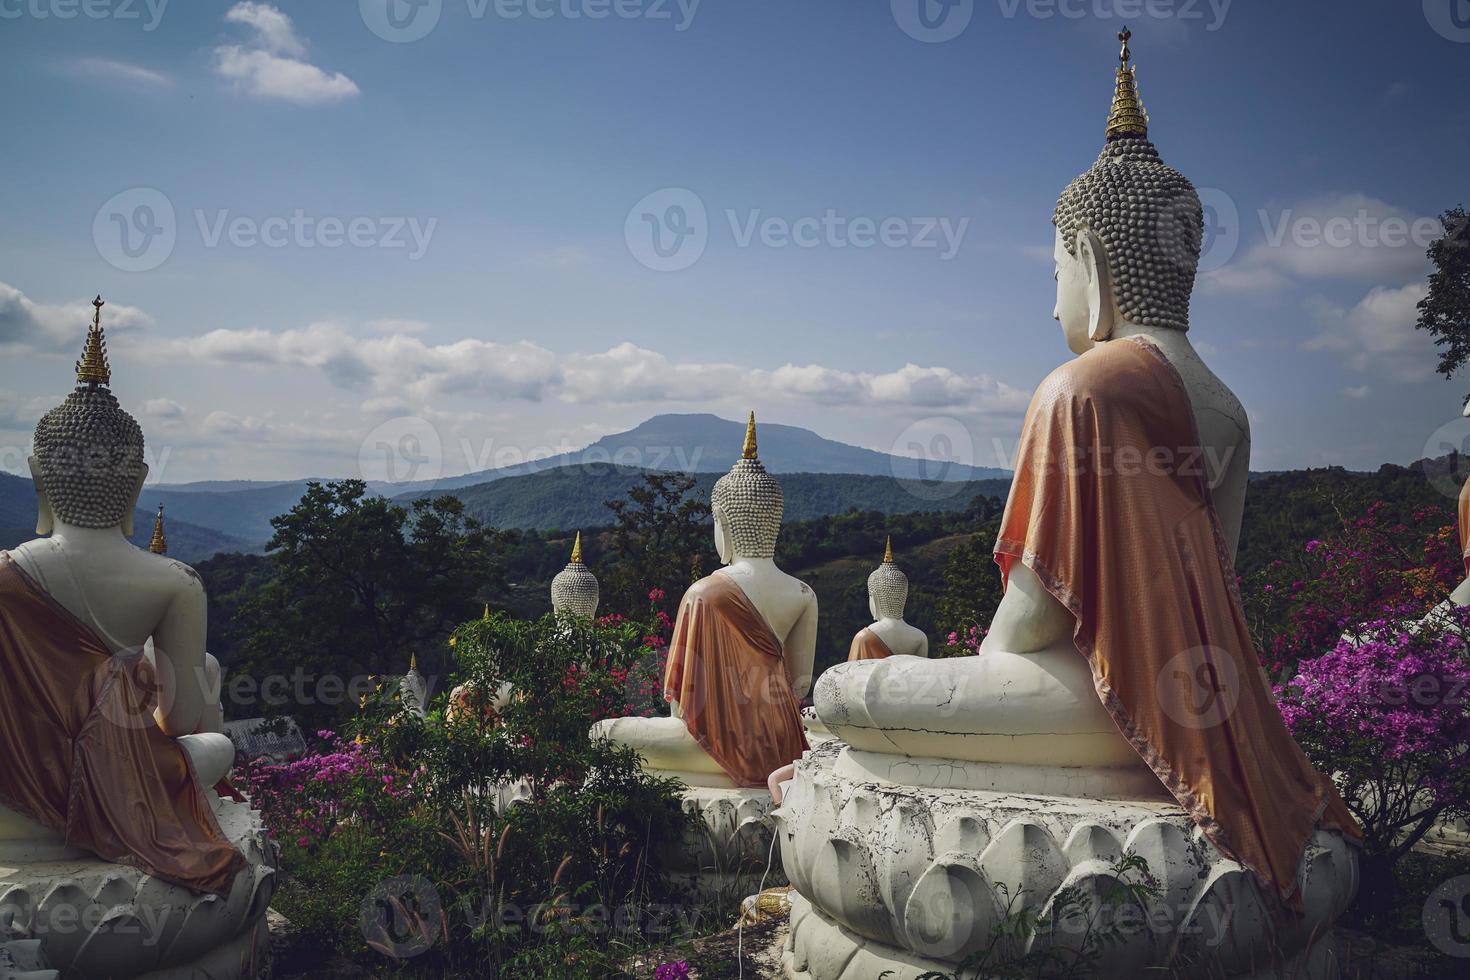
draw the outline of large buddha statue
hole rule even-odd
[[[1351,897],[1356,863],[1346,845],[1360,833],[1328,777],[1314,770],[1285,728],[1257,660],[1237,592],[1233,563],[1249,469],[1249,429],[1243,407],[1189,341],[1189,305],[1202,239],[1202,204],[1186,177],[1164,163],[1148,136],[1125,32],[1105,146],[1095,164],[1065,189],[1055,210],[1056,318],[1074,358],[1041,382],[1027,412],[995,553],[1005,591],[978,656],[933,661],[901,656],[836,666],[819,679],[814,698],[821,721],[837,738],[798,763],[778,817],[786,869],[796,887],[789,973],[821,980],[893,970],[895,980],[954,965],[993,934],[1000,885],[1042,914],[1034,944],[1065,944],[1062,897],[1105,892],[1110,866],[1129,850],[1146,858],[1168,897],[1168,936],[1138,935],[1106,954],[1103,975],[1124,975],[1197,951],[1227,976],[1261,965],[1268,949],[1296,960],[1306,976],[1320,976],[1331,942],[1317,942]],[[1195,950],[1188,932],[1223,901],[1239,912],[1218,949]]]
[[[909,580],[896,563],[890,538],[886,545],[883,563],[868,577],[869,610],[876,620],[855,635],[849,650],[849,661],[883,659],[894,654],[928,657],[928,638],[923,631],[904,622],[904,615],[909,589]]]
[[[716,548],[725,567],[693,584],[682,599],[670,644],[663,690],[672,712],[665,718],[620,718],[599,723],[593,733],[636,748],[648,768],[677,776],[691,786],[765,788],[768,775],[795,760],[806,747],[797,706],[810,687],[815,650],[818,605],[812,588],[781,571],[773,561],[784,509],[781,486],[759,461],[753,412],[749,421],[742,457],[713,487],[712,504]]]
[[[99,296],[73,392],[37,424],[30,466],[36,483],[39,538],[0,555],[0,758],[0,903],[20,929],[33,931],[62,975],[128,977],[168,967],[226,977],[251,975],[264,944],[264,911],[272,890],[275,854],[253,809],[222,800],[212,791],[234,764],[234,746],[222,730],[219,664],[205,653],[206,597],[199,575],[167,555],[161,512],[148,551],[129,543],[136,503],[147,473],[142,430],[112,394]],[[137,921],[164,914],[179,927],[147,941]],[[69,927],[57,918],[71,908]]]

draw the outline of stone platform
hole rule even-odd
[[[844,775],[838,760],[847,747],[839,741],[817,746],[799,763],[783,804],[774,814],[785,868],[796,890],[784,970],[797,980],[859,980],[892,970],[888,980],[911,980],[930,970],[951,973],[966,958],[990,949],[993,964],[1044,951],[1076,951],[1102,928],[1122,940],[1100,946],[1095,964],[1100,976],[1140,976],[1149,968],[1172,964],[1181,976],[1266,976],[1288,963],[1294,977],[1327,978],[1337,974],[1331,924],[1350,902],[1358,885],[1356,855],[1336,832],[1319,832],[1309,846],[1299,872],[1305,913],[1282,925],[1274,921],[1249,872],[1215,850],[1180,807],[1158,800],[1104,800],[966,789],[917,788]],[[1149,900],[1103,901],[1117,886],[1116,866],[1129,853],[1146,860],[1156,894]],[[1019,940],[997,940],[997,927],[1020,914],[1034,917],[1037,926]]]
[[[733,906],[747,895],[759,890],[764,875],[766,887],[787,884],[778,853],[773,851],[774,825],[770,818],[774,805],[769,791],[741,788],[690,787],[682,793],[684,811],[695,818],[693,828],[664,854],[675,879],[684,882],[703,898],[727,901]]]
[[[247,805],[224,801],[216,804],[216,815],[224,832],[248,859],[227,897],[198,894],[133,868],[70,852],[47,859],[19,861],[0,856],[0,917],[8,918],[11,937],[38,941],[46,963],[64,978],[137,978],[141,980],[237,980],[267,975],[269,968],[266,910],[274,892],[278,857],[258,814]]]

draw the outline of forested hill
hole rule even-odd
[[[611,516],[605,502],[626,497],[628,490],[642,482],[648,470],[600,464],[560,468],[451,491],[478,520],[495,527],[541,530],[595,527],[609,523]],[[778,475],[784,493],[786,522],[802,521],[859,510],[896,514],[963,511],[976,496],[1004,498],[1009,488],[1009,479],[994,479],[965,482],[902,481],[889,476],[813,473],[785,473]],[[696,474],[694,493],[706,502],[719,473]]]

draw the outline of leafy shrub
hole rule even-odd
[[[687,826],[674,783],[643,774],[632,751],[589,738],[593,721],[620,712],[643,691],[640,673],[659,661],[649,642],[659,631],[616,619],[594,623],[550,616],[530,623],[497,616],[465,624],[454,633],[452,646],[470,690],[495,693],[507,681],[515,692],[498,712],[461,711],[447,721],[443,694],[425,719],[403,708],[396,683],[386,683],[363,707],[346,740],[323,732],[324,750],[291,765],[251,767],[249,785],[282,844],[287,882],[277,906],[307,934],[325,940],[338,952],[388,969],[391,962],[368,952],[369,947],[433,974],[605,976],[629,947],[667,940],[668,909],[689,906],[659,870],[659,846],[682,836]]]

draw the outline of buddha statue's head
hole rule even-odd
[[[564,570],[555,576],[551,585],[551,599],[554,612],[581,618],[592,618],[596,613],[600,598],[599,581],[583,561],[580,531],[578,531],[570,559]]]
[[[716,482],[711,496],[716,548],[722,562],[728,564],[738,559],[773,558],[784,512],[784,496],[780,485],[758,459],[754,411],[749,418],[742,454],[730,471]]]
[[[1092,167],[1074,180],[1061,195],[1054,213],[1057,304],[1053,315],[1061,322],[1069,348],[1079,354],[1110,338],[1117,324],[1124,321],[1147,327],[1188,330],[1190,299],[1199,262],[1203,232],[1203,211],[1197,191],[1182,174],[1165,164],[1148,138],[1148,121],[1138,97],[1128,43],[1131,33],[1125,29],[1118,36],[1123,43],[1104,149]]]
[[[883,563],[868,577],[869,604],[870,612],[875,619],[903,619],[909,588],[909,579],[894,561],[891,538],[887,542]]]
[[[82,528],[102,529],[120,527],[125,535],[133,534],[133,515],[148,469],[144,462],[144,438],[138,422],[120,407],[110,388],[110,371],[100,319],[101,297],[94,300],[95,311],[83,355],[76,365],[78,385],[64,402],[41,418],[34,433],[34,451],[29,460],[38,498],[37,534],[50,534],[58,522]]]

